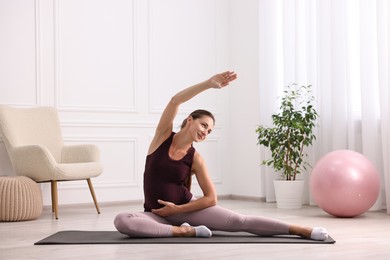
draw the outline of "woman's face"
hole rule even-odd
[[[205,140],[208,135],[212,132],[214,126],[214,122],[212,118],[207,116],[205,116],[195,119],[191,118],[190,116],[189,120],[190,132],[195,142],[200,142]]]

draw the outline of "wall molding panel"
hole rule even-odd
[[[104,0],[100,1],[82,0],[70,0],[66,1],[54,0],[54,24],[55,30],[54,34],[55,56],[55,95],[56,105],[60,111],[85,112],[120,112],[133,113],[137,112],[136,103],[136,63],[135,46],[136,38],[135,1]],[[89,10],[92,22],[83,17]],[[121,42],[125,42],[129,45],[114,46]],[[75,23],[74,19],[78,20],[79,24]]]
[[[36,41],[35,42],[35,48],[36,48],[35,52],[36,60],[35,64],[36,70],[36,99],[35,104],[37,105],[41,105],[41,99],[42,87],[41,83],[42,73],[41,59],[42,61],[41,52],[42,54],[41,47],[41,30],[40,11],[40,0],[35,0],[35,37]]]
[[[95,128],[130,128],[128,129],[137,128],[155,128],[156,124],[155,123],[147,122],[133,122],[129,123],[125,122],[120,123],[120,122],[91,122],[76,122],[78,121],[70,122],[64,122],[64,121],[60,123],[62,127],[74,127]]]
[[[104,166],[103,174],[96,178],[94,178],[94,183],[96,183],[96,187],[124,187],[122,186],[137,187],[140,185],[138,177],[140,169],[138,163],[141,157],[138,147],[139,147],[140,138],[137,136],[118,137],[114,136],[101,136],[97,137],[83,136],[74,136],[72,137],[68,136],[63,138],[66,144],[70,144],[89,143],[97,145],[100,148],[101,160]],[[73,183],[64,183],[64,186],[72,187]]]
[[[40,0],[32,0],[26,1],[16,0],[11,3],[4,3],[0,11],[0,16],[2,19],[3,26],[0,26],[0,88],[1,95],[0,98],[0,103],[18,106],[33,106],[40,105],[41,101],[41,59],[40,16],[39,10]]]

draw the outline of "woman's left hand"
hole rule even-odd
[[[237,74],[235,72],[231,71],[228,71],[218,74],[215,75],[209,79],[209,81],[211,84],[212,88],[222,88],[228,85],[229,85],[230,82],[235,80],[237,78]]]
[[[161,200],[158,200],[158,203],[162,205],[164,205],[165,206],[159,209],[152,209],[152,211],[153,213],[158,215],[162,217],[167,217],[173,215],[177,213],[177,207],[174,203]]]

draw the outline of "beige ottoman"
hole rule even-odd
[[[41,190],[36,182],[27,177],[21,176],[12,177],[8,176],[0,176],[0,221],[17,221],[30,220],[35,219],[41,215],[43,206]]]

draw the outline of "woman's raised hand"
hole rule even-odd
[[[235,72],[231,71],[228,71],[218,74],[215,75],[208,80],[211,84],[213,89],[214,88],[222,88],[228,85],[229,85],[229,83],[237,78],[237,74]]]

